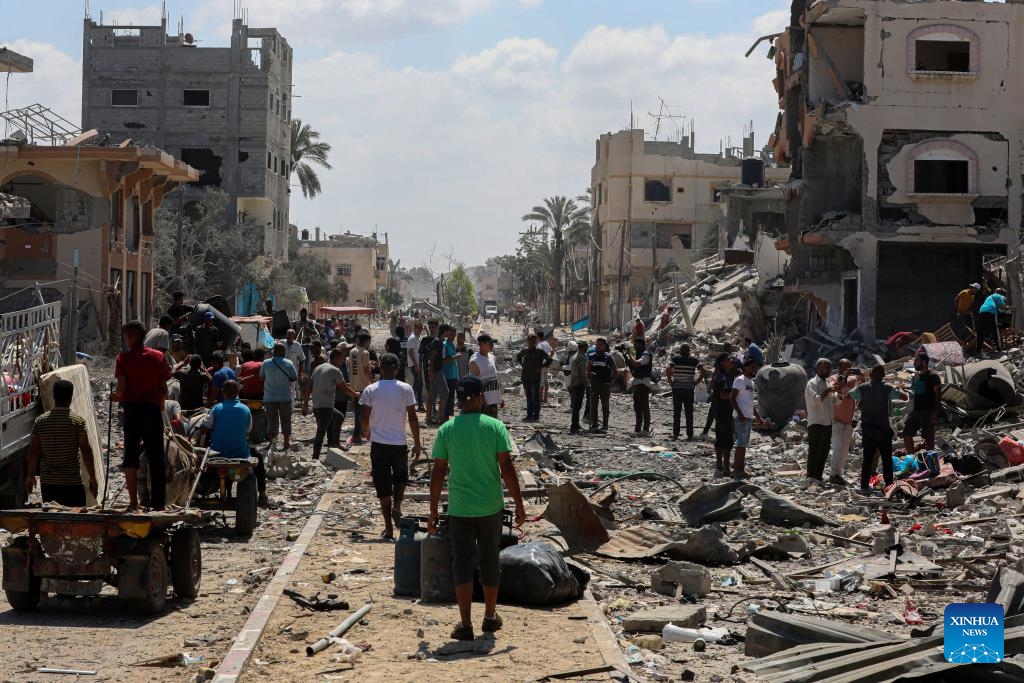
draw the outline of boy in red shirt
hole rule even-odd
[[[166,477],[164,458],[164,437],[163,408],[167,393],[167,383],[171,375],[162,352],[144,347],[143,343],[147,328],[138,320],[126,323],[121,329],[126,350],[117,356],[115,366],[116,388],[111,394],[111,400],[123,404],[124,453],[123,468],[130,501],[129,509],[139,509],[137,476],[142,445],[145,449],[149,468],[151,508],[160,511],[165,507]]]

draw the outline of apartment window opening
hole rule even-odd
[[[668,179],[645,179],[644,186],[644,202],[671,202],[671,181]]]
[[[116,107],[138,107],[138,90],[134,89],[113,89],[111,92],[111,106]]]
[[[194,107],[210,107],[210,90],[188,89],[183,90],[183,106]]]
[[[965,73],[970,72],[970,43],[966,41],[942,40],[926,40],[916,40],[916,71],[923,72],[958,72]]]
[[[969,194],[969,162],[965,160],[919,160],[914,160],[914,192],[924,194]]]

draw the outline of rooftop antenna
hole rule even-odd
[[[90,5],[89,0],[84,0],[84,17],[85,19],[89,19],[91,18],[90,13]]]
[[[682,115],[672,113],[670,106],[665,103],[663,98],[659,97],[659,109],[657,114],[650,112],[647,115],[655,119],[656,125],[653,138],[656,142],[660,133],[661,124],[663,120],[684,119]]]

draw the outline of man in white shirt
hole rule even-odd
[[[306,360],[306,355],[302,345],[297,340],[297,335],[294,329],[289,329],[286,334],[285,347],[285,358],[291,361],[295,367],[298,375],[298,379],[295,386],[299,399],[301,399],[301,391],[304,386],[307,367]]]
[[[416,400],[416,410],[423,413],[425,409],[423,402],[423,377],[419,354],[420,344],[423,333],[423,324],[417,319],[413,324],[413,334],[408,337],[407,342],[407,364],[413,378],[413,388]]]
[[[497,375],[496,363],[493,353],[495,340],[489,334],[483,333],[477,338],[479,350],[470,357],[469,370],[470,374],[479,378],[483,384],[485,401],[483,413],[491,417],[497,418],[499,407],[504,408],[504,402],[501,397],[501,390]]]
[[[408,451],[405,424],[406,420],[414,440],[413,451],[414,458],[418,459],[421,449],[418,417],[415,408],[415,396],[411,386],[396,379],[401,366],[399,358],[392,353],[382,355],[379,362],[381,379],[365,388],[360,396],[362,429],[371,441],[371,476],[380,504],[385,526],[382,536],[385,540],[394,540],[394,527],[398,525],[401,518],[401,505],[408,480]]]
[[[552,363],[543,370],[543,380],[541,384],[541,402],[546,404],[548,397],[548,388],[551,374],[558,372],[559,368],[557,363]],[[550,358],[554,359],[554,350],[558,343],[557,339],[553,333],[548,335],[537,344],[538,348],[544,350]]]
[[[807,412],[808,438],[807,477],[817,481],[822,481],[824,470],[831,446],[833,416],[834,410],[834,390],[828,380],[831,370],[831,362],[825,358],[819,358],[815,365],[815,377],[808,382],[805,389],[805,399]]]
[[[732,383],[731,402],[733,407],[734,437],[735,452],[732,476],[736,478],[745,478],[750,475],[745,471],[745,452],[749,442],[753,420],[760,418],[754,404],[754,387],[753,378],[758,370],[757,362],[749,358],[743,366],[743,373],[735,378]]]

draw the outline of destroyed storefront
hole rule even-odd
[[[793,1],[790,26],[769,49],[777,71],[774,81],[783,109],[771,141],[777,158],[792,163],[792,176],[787,184],[786,237],[778,243],[794,259],[786,277],[787,291],[805,297],[813,309],[810,322],[835,339],[857,332],[868,340],[915,329],[938,329],[951,318],[951,301],[969,282],[983,282],[988,290],[1004,283],[1015,300],[1021,296],[1013,265],[1005,283],[986,278],[986,261],[1016,251],[1016,236],[1021,220],[1021,179],[1020,132],[1016,120],[1018,82],[1007,72],[1018,48],[1010,39],[1024,27],[1024,9],[1018,4],[844,0],[819,2]]]
[[[9,140],[0,142],[0,193],[20,198],[29,206],[0,220],[3,238],[0,248],[0,273],[8,305],[17,307],[19,298],[6,296],[38,284],[49,301],[66,297],[74,284],[77,293],[80,346],[84,351],[107,337],[109,329],[123,321],[140,317],[148,319],[153,308],[153,268],[154,212],[168,192],[183,182],[195,181],[198,172],[160,150],[131,147],[103,147],[83,143],[79,145],[43,146]]]

